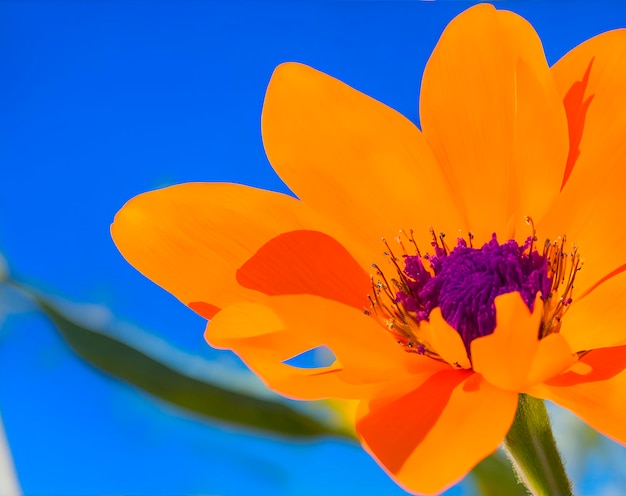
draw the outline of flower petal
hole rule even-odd
[[[468,227],[481,241],[487,241],[493,231],[513,237],[516,226],[523,225],[524,215],[540,219],[559,191],[568,151],[568,132],[566,116],[546,61],[540,39],[530,24],[522,18],[508,11],[496,11],[492,5],[482,4],[465,10],[446,27],[425,68],[420,99],[420,116],[424,135],[458,196],[459,206],[465,213]]]
[[[399,230],[415,228],[418,242],[430,243],[429,226],[454,233],[462,228],[449,187],[420,132],[414,124],[392,109],[333,78],[307,66],[295,63],[286,63],[276,69],[269,84],[262,113],[262,134],[267,155],[275,170],[300,199],[329,218],[336,218],[352,229],[356,237],[374,246],[382,236],[393,238]]]
[[[623,303],[626,297],[626,272],[622,271],[605,281],[591,292],[575,299],[564,318],[561,333],[567,340],[572,350],[577,351],[582,351],[626,344],[626,308]]]
[[[126,260],[143,274],[209,319],[221,308],[235,301],[254,300],[256,293],[237,285],[234,272],[267,241],[281,232],[310,227],[312,223],[306,220],[306,208],[301,202],[288,196],[233,184],[187,183],[143,194],[130,200],[117,214],[111,228],[113,240]]]
[[[626,443],[626,396],[624,392],[626,388],[626,345],[621,347],[593,350],[587,354],[569,371],[543,385],[536,386],[527,392],[536,397],[550,400],[570,410],[598,431],[622,443]]]
[[[444,320],[439,306],[431,311],[428,323],[424,322],[420,323],[420,338],[424,339],[431,349],[433,350],[448,363],[464,369],[471,369],[471,364],[467,355],[466,349],[460,334]]]
[[[367,449],[396,481],[407,489],[421,493],[437,493],[459,480],[480,461],[497,449],[512,424],[517,406],[517,395],[493,387],[478,375],[468,371],[453,371],[447,370],[434,375],[403,394],[363,402],[358,410],[357,433]]]
[[[403,381],[417,373],[431,374],[447,366],[424,357],[404,352],[387,330],[374,319],[351,307],[315,296],[298,295],[268,297],[264,303],[243,303],[230,306],[218,313],[208,324],[205,336],[211,346],[232,349],[272,389],[286,396],[303,399],[338,398],[362,398],[370,396],[388,381]],[[286,360],[320,346],[327,346],[334,354],[337,360],[329,367],[302,369],[285,364]]]
[[[237,272],[237,281],[246,288],[257,290],[269,295],[306,294],[315,295],[334,300],[361,310],[369,306],[366,294],[371,293],[370,277],[344,247],[329,235],[315,231],[300,230],[282,234],[265,243]]]
[[[553,334],[539,340],[538,335],[542,315],[540,297],[535,301],[535,311],[531,313],[518,292],[501,295],[495,299],[497,314],[497,326],[492,334],[475,339],[471,344],[471,350],[474,370],[482,375],[493,385],[510,391],[521,392],[530,386],[555,376],[573,364],[576,360],[563,336]]]
[[[565,234],[571,242],[575,243],[586,263],[576,278],[577,291],[584,291],[626,261],[626,230],[622,229],[624,204],[623,185],[626,179],[626,98],[626,28],[601,34],[576,47],[555,64],[552,70],[560,92],[570,115],[570,133],[574,141],[572,154],[576,156],[575,164],[569,164],[569,175],[557,202],[537,229],[542,235],[554,237]]]

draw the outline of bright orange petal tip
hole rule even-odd
[[[286,63],[276,69],[270,81],[263,106],[262,121],[263,141],[267,155],[274,169],[297,196],[316,211],[340,223],[352,238],[370,247],[370,256],[380,252],[379,244],[381,237],[394,238],[401,228],[408,229],[416,225],[425,226],[416,235],[428,242],[428,227],[435,224],[441,229],[457,229],[464,226],[456,206],[453,192],[419,129],[401,114],[330,76],[302,64]],[[412,198],[413,208],[407,208],[407,198]]]
[[[420,96],[420,118],[424,134],[446,176],[452,184],[467,221],[467,229],[484,240],[494,232],[506,237],[514,235],[516,224],[526,215],[540,219],[558,194],[568,150],[568,132],[566,115],[537,34],[527,21],[512,12],[496,10],[492,5],[482,4],[468,9],[451,21],[444,31],[425,68]]]
[[[127,203],[116,216],[110,232],[121,253],[137,269],[209,320],[205,336],[212,346],[233,350],[272,390],[294,399],[338,398],[359,401],[356,431],[367,452],[408,492],[435,494],[455,483],[500,445],[514,418],[519,392],[549,399],[569,409],[607,436],[626,443],[626,305],[626,230],[622,228],[626,152],[626,29],[608,32],[586,41],[549,68],[539,37],[528,22],[516,14],[484,4],[471,7],[449,22],[425,67],[420,95],[421,129],[393,109],[326,74],[302,64],[284,63],[272,74],[262,112],[262,141],[271,164],[297,198],[234,184],[184,184],[140,195]],[[301,368],[290,365],[292,358],[321,346],[331,349],[336,360],[322,367]]]
[[[235,184],[213,183],[186,183],[142,194],[129,201],[116,215],[111,228],[111,235],[117,247],[129,263],[156,283],[166,289],[206,318],[211,318],[217,309],[225,307],[234,302],[254,299],[254,292],[239,285],[234,274],[262,245],[282,232],[317,227],[305,206],[294,198],[281,194]]]

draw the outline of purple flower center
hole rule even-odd
[[[406,290],[397,291],[396,301],[402,304],[407,311],[414,313],[417,321],[427,320],[432,310],[439,306],[443,317],[461,336],[469,356],[470,344],[473,339],[493,333],[496,326],[496,310],[494,301],[497,296],[517,291],[531,312],[537,295],[540,290],[544,299],[549,295],[552,282],[548,275],[547,259],[534,250],[531,237],[521,246],[513,239],[499,245],[495,233],[492,238],[479,249],[468,246],[464,239],[459,239],[457,246],[450,252],[435,243],[435,256],[425,257],[430,265],[430,271],[425,268],[419,255],[405,257]]]

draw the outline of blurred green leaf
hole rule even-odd
[[[517,477],[514,472],[511,464],[505,455],[502,452],[498,451],[493,454],[482,461],[472,470],[471,475],[481,496],[523,496],[528,494],[524,485],[518,482]]]
[[[327,435],[348,435],[333,428],[282,403],[256,397],[224,388],[183,374],[152,358],[127,344],[78,323],[59,309],[48,299],[14,282],[9,283],[27,293],[53,323],[71,349],[82,358],[100,370],[137,387],[165,401],[212,420],[217,420],[282,435],[304,437]]]
[[[159,398],[210,420],[216,420],[287,436],[304,437],[331,435],[354,439],[354,435],[349,432],[333,428],[282,403],[259,398],[231,390],[187,376],[148,356],[132,346],[76,322],[47,298],[12,281],[4,281],[29,295],[53,323],[71,349],[82,358],[100,370],[152,394]],[[501,452],[496,452],[477,465],[472,471],[470,476],[481,496],[521,496],[526,494],[524,486],[518,483],[510,463]]]

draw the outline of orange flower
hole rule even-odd
[[[553,400],[617,441],[626,442],[626,306],[626,230],[621,226],[626,142],[626,29],[604,33],[578,46],[551,68],[547,65],[540,40],[531,26],[516,14],[480,4],[459,15],[445,29],[424,71],[420,105],[422,131],[392,109],[309,67],[289,62],[276,69],[267,90],[262,119],[263,142],[273,167],[299,198],[232,184],[188,183],[144,194],[130,200],[117,215],[111,231],[118,248],[132,265],[209,320],[205,339],[215,347],[233,349],[270,388],[286,396],[301,399],[340,398],[360,400],[355,427],[364,447],[407,490],[433,494],[456,482],[500,445],[514,418],[519,393]],[[332,366],[313,369],[292,367],[284,361],[323,344],[337,356]]]

